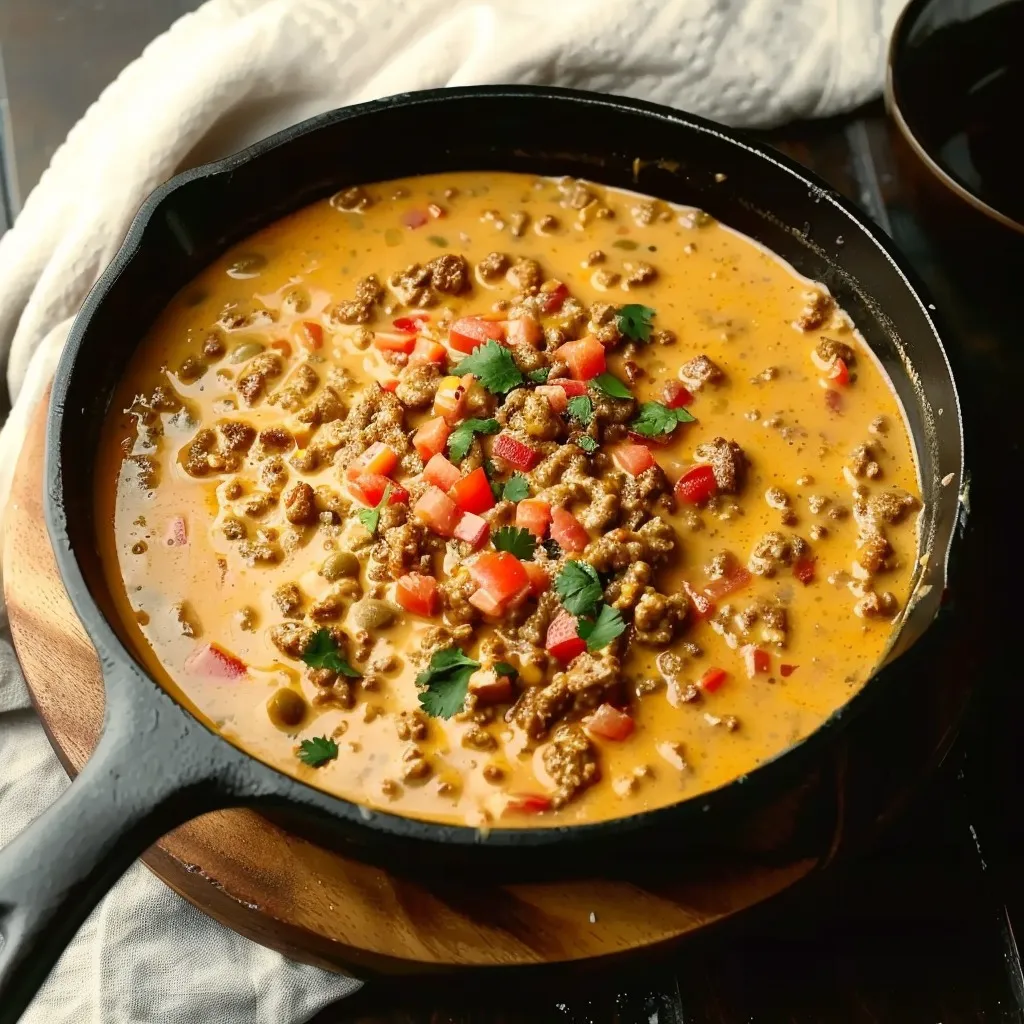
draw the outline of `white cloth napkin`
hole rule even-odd
[[[0,246],[0,354],[15,407],[0,435],[0,495],[7,494],[26,426],[52,373],[74,312],[119,245],[145,194],[180,169],[226,154],[289,124],[333,107],[414,89],[479,83],[551,83],[644,97],[737,125],[768,126],[794,118],[835,114],[874,97],[882,81],[887,38],[904,0],[559,0],[231,0],[212,0],[153,42],[102,95],[73,129]],[[24,1019],[29,1024],[152,1024],[303,1022],[325,1004],[354,990],[355,982],[287,961],[221,927],[189,906],[136,864],[87,922]],[[38,724],[12,650],[0,600],[0,847],[61,793],[68,783]]]

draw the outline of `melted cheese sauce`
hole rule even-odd
[[[367,187],[375,203],[354,213],[320,201],[268,227],[220,258],[174,299],[139,346],[113,402],[98,466],[99,541],[124,624],[140,657],[158,680],[234,743],[276,768],[336,795],[406,815],[476,825],[541,826],[614,818],[690,798],[740,776],[806,736],[864,685],[887,646],[894,616],[907,602],[918,541],[914,518],[885,530],[895,554],[874,587],[892,596],[885,616],[858,615],[857,523],[846,511],[860,497],[895,486],[920,497],[915,462],[901,411],[881,370],[847,320],[806,332],[795,327],[810,285],[779,259],[720,223],[662,203],[650,224],[640,196],[596,189],[612,217],[573,208],[568,192],[553,181],[489,172],[444,174]],[[482,752],[462,745],[469,722],[430,720],[428,737],[416,745],[433,767],[428,778],[404,783],[398,714],[417,707],[415,650],[426,624],[409,616],[380,633],[374,659],[394,653],[394,667],[349,710],[314,702],[317,692],[300,662],[285,658],[269,639],[269,627],[284,621],[271,596],[282,583],[295,582],[310,603],[331,589],[317,569],[332,551],[366,549],[366,530],[351,520],[333,533],[308,527],[298,547],[277,564],[247,564],[223,532],[226,481],[235,480],[247,495],[259,490],[257,466],[198,478],[186,474],[177,456],[199,428],[229,416],[260,429],[283,422],[307,443],[293,416],[264,401],[245,409],[233,386],[242,369],[231,357],[240,345],[294,339],[292,321],[322,321],[325,344],[309,361],[322,380],[332,367],[342,367],[360,384],[397,375],[380,351],[355,344],[356,327],[331,327],[323,314],[332,303],[351,298],[356,280],[372,272],[385,282],[392,272],[451,250],[475,263],[494,250],[535,259],[585,304],[639,302],[656,309],[655,327],[676,332],[676,343],[644,347],[636,358],[647,372],[632,388],[639,400],[657,399],[684,362],[703,352],[723,369],[725,381],[701,390],[690,407],[698,422],[681,427],[656,457],[673,482],[692,464],[694,447],[719,436],[737,441],[751,461],[744,488],[716,511],[685,509],[672,519],[680,539],[675,557],[655,582],[664,594],[705,579],[704,566],[725,549],[745,563],[758,538],[774,529],[810,541],[815,581],[804,586],[788,567],[719,602],[739,612],[761,598],[779,600],[788,612],[784,648],[763,644],[756,624],[749,638],[692,618],[682,636],[682,671],[665,681],[657,649],[634,646],[625,663],[637,729],[626,742],[598,741],[602,778],[555,813],[502,815],[509,794],[550,791],[539,747],[500,715],[487,727],[498,747]],[[823,335],[856,349],[855,378],[837,393],[839,411],[827,404],[824,374],[810,356]],[[228,353],[195,379],[179,372],[232,303],[239,313],[270,312],[220,332]],[[212,640],[249,666],[240,679],[198,678],[188,665],[196,646]],[[513,288],[476,278],[471,291],[431,310],[431,317],[485,313]],[[267,700],[282,686],[302,693],[309,707],[298,727],[279,729],[268,716]],[[180,396],[184,409],[150,414],[150,429],[140,429],[138,399],[162,384]],[[316,769],[296,757],[299,740],[337,736],[339,757]],[[770,672],[749,679],[737,645],[760,642],[771,655]],[[729,673],[720,689],[688,703],[685,689],[713,665]],[[641,259],[657,268],[656,280],[624,290],[621,281]],[[872,477],[854,476],[850,452],[861,443],[871,444]],[[287,474],[344,491],[337,470]],[[277,506],[248,528],[289,528]],[[131,455],[154,458],[157,482],[147,481]],[[279,385],[306,354],[295,344]],[[430,202],[444,215],[411,227]],[[765,499],[772,487],[786,495],[788,511]],[[615,355],[608,368],[624,376],[622,357]],[[174,534],[177,519],[186,526],[187,544]],[[607,254],[599,265],[587,259],[595,249]]]

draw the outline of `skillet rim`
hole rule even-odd
[[[224,175],[306,134],[387,108],[458,103],[465,100],[549,100],[590,105],[669,122],[675,129],[707,135],[752,154],[773,168],[765,173],[784,173],[806,186],[815,200],[828,202],[873,244],[914,299],[942,359],[955,404],[958,461],[955,484],[939,492],[957,505],[941,520],[948,523],[948,536],[936,535],[943,554],[929,565],[947,585],[953,553],[964,530],[961,491],[967,481],[962,405],[946,349],[918,276],[884,233],[825,182],[772,148],[697,116],[638,99],[557,87],[490,85],[416,91],[331,110],[284,129],[234,154],[181,172],[158,187],[144,200],[116,254],[90,291],[74,321],[54,377],[46,427],[45,520],[61,577],[76,613],[101,659],[106,697],[105,731],[116,727],[110,712],[120,700],[158,701],[203,728],[215,759],[210,774],[222,783],[230,776],[225,805],[266,800],[315,812],[357,827],[369,843],[372,834],[463,846],[540,847],[613,838],[691,820],[728,807],[733,800],[753,798],[783,772],[815,754],[884,691],[894,668],[908,651],[884,663],[849,700],[836,709],[807,736],[721,786],[668,805],[602,821],[486,830],[406,816],[367,806],[327,792],[275,768],[230,742],[176,699],[143,669],[119,638],[90,591],[68,535],[62,468],[65,401],[92,318],[144,242],[145,231],[167,198],[195,180]],[[940,607],[909,646],[916,649],[934,629],[944,610]],[[911,435],[916,453],[922,445]]]

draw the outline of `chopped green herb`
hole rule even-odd
[[[448,241],[445,237],[437,235],[431,235],[426,239],[433,245],[443,248],[448,247]]]
[[[567,611],[576,616],[585,616],[593,614],[603,596],[601,582],[597,572],[589,563],[578,560],[570,560],[564,565],[555,579],[555,589]]]
[[[611,243],[613,247],[625,250],[634,250],[638,248],[638,244],[635,240],[627,239],[617,239]]]
[[[651,333],[652,319],[656,312],[653,308],[638,304],[628,304],[621,307],[617,315],[617,325],[621,333],[631,340],[643,342],[648,341]]]
[[[542,384],[546,383],[549,377],[551,371],[551,367],[542,367],[532,371],[527,374],[528,379],[533,383]]]
[[[596,619],[592,622],[586,619],[579,619],[577,627],[578,635],[586,642],[588,650],[594,651],[604,647],[625,631],[626,625],[619,611],[607,604],[602,604]]]
[[[528,497],[529,493],[529,484],[525,476],[519,472],[515,472],[505,484],[501,496],[506,501],[518,502]]]
[[[589,425],[593,417],[593,403],[590,397],[584,395],[575,397],[568,400],[567,409],[569,416],[585,427]]]
[[[359,520],[371,535],[375,535],[378,527],[381,510],[386,506],[390,498],[392,486],[389,482],[385,487],[384,492],[378,504],[373,509],[362,509],[357,513]]]
[[[557,560],[562,557],[563,551],[558,542],[550,538],[542,542],[542,546],[547,553],[550,559]]]
[[[499,677],[505,676],[513,680],[519,675],[518,670],[512,665],[503,661],[498,661],[492,666]]]
[[[588,454],[594,453],[598,447],[598,443],[592,436],[585,434],[581,434],[575,438],[575,442],[579,448]]]
[[[486,475],[495,501],[502,500],[503,484],[499,477],[497,468],[489,457],[485,456],[482,461],[482,466]]]
[[[337,757],[339,749],[335,741],[325,736],[304,740],[300,743],[299,758],[303,763],[312,767],[318,767]]]
[[[603,393],[613,398],[628,399],[632,397],[631,393],[626,385],[611,373],[605,372],[593,378],[589,383]]]
[[[511,526],[505,526],[496,531],[493,537],[493,543],[495,548],[500,551],[507,551],[523,561],[533,561],[537,543],[536,539],[530,531],[523,528]]]
[[[487,390],[495,394],[505,394],[524,382],[523,374],[516,365],[509,349],[492,339],[464,358],[450,373],[460,376],[467,374],[473,374]]]
[[[459,424],[450,434],[448,440],[448,450],[450,459],[456,463],[461,462],[468,452],[476,434],[484,434],[491,435],[496,433],[501,429],[498,421],[494,419],[468,419]]]
[[[351,678],[361,678],[361,673],[354,669],[341,654],[337,643],[328,629],[320,628],[313,636],[303,652],[302,659],[305,664],[312,668],[325,668]]]
[[[417,675],[416,682],[422,689],[419,695],[419,703],[429,716],[448,719],[463,709],[469,680],[474,671],[480,668],[480,663],[468,657],[460,648],[454,647],[434,652],[427,669]]]
[[[655,437],[671,433],[679,423],[695,422],[695,418],[685,408],[671,409],[659,402],[651,401],[642,403],[638,414],[629,425],[634,432],[647,437]]]

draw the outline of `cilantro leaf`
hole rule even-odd
[[[468,419],[459,424],[450,434],[448,440],[448,446],[449,456],[453,462],[458,463],[466,456],[476,434],[495,434],[501,429],[497,419]]]
[[[634,341],[646,342],[650,338],[652,319],[656,312],[653,308],[638,304],[628,304],[621,307],[617,315],[617,326],[622,335]]]
[[[528,497],[529,493],[529,484],[525,476],[521,473],[515,472],[505,484],[502,494],[503,499],[510,501],[518,502]]]
[[[312,767],[318,767],[336,758],[339,751],[337,744],[334,740],[324,736],[304,740],[300,743],[299,758],[303,763]]]
[[[427,669],[416,675],[416,684],[423,688],[419,694],[420,705],[429,716],[448,719],[463,709],[470,677],[476,669],[480,668],[480,663],[468,657],[460,648],[454,647],[434,652]]]
[[[602,604],[596,620],[579,619],[577,626],[577,631],[580,638],[585,640],[588,650],[594,651],[604,647],[625,631],[626,625],[619,611],[607,604]]]
[[[490,457],[484,456],[482,462],[482,466],[486,475],[495,501],[502,501],[503,487],[502,480],[500,480],[497,468]]]
[[[354,669],[341,654],[337,643],[328,629],[320,628],[313,636],[303,652],[302,659],[305,664],[312,668],[325,668],[350,678],[361,678],[361,673]]]
[[[593,417],[593,403],[590,397],[584,395],[571,398],[568,402],[567,409],[569,416],[577,421],[584,427],[589,425]]]
[[[603,596],[601,582],[597,572],[589,563],[578,560],[569,560],[562,568],[555,580],[555,589],[567,611],[576,616],[592,615]]]
[[[519,675],[518,670],[512,665],[503,661],[498,661],[493,664],[494,670],[499,677],[505,676],[513,680]]]
[[[385,487],[384,492],[378,504],[373,509],[362,509],[357,513],[359,520],[371,535],[375,535],[378,527],[381,510],[386,506],[390,498],[392,486],[389,482]]]
[[[579,448],[589,455],[597,450],[598,444],[594,438],[587,434],[583,434],[575,438],[575,442]]]
[[[695,418],[683,408],[671,409],[659,402],[649,401],[641,404],[639,412],[630,425],[633,431],[647,437],[653,437],[671,433],[679,423],[695,422]]]
[[[516,365],[509,349],[492,339],[477,348],[450,371],[454,375],[474,374],[484,388],[495,394],[504,394],[524,383],[523,374]]]
[[[527,529],[511,526],[505,526],[496,531],[493,537],[493,543],[495,548],[500,551],[507,551],[523,561],[533,561],[537,543],[533,534]]]
[[[589,383],[603,393],[613,398],[628,399],[632,397],[631,393],[628,388],[619,378],[608,372],[604,372],[593,378]]]
[[[551,371],[551,367],[541,367],[528,373],[527,376],[530,381],[537,384],[545,384],[549,377]]]

